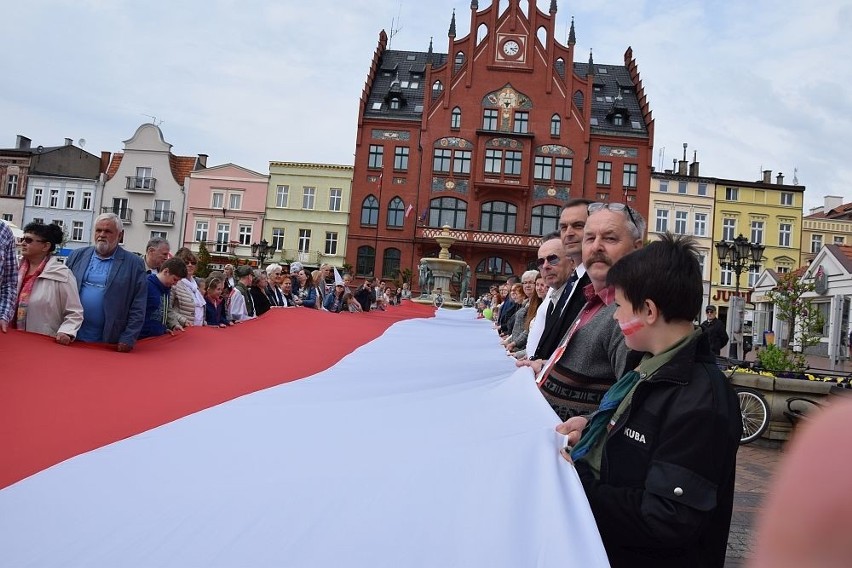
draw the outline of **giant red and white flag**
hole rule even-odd
[[[4,370],[0,394],[0,564],[11,566],[497,566],[606,566],[606,557],[576,473],[558,454],[557,418],[539,392],[529,369],[517,369],[499,346],[490,325],[474,318],[472,310],[446,311],[405,303],[404,307],[365,314],[338,314],[285,308],[229,329],[194,328],[179,336],[142,341],[130,355],[95,346],[60,346],[44,337],[14,331],[0,340]]]

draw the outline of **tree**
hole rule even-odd
[[[209,270],[210,254],[204,242],[200,242],[199,247],[199,251],[197,257],[198,263],[196,269],[196,275],[203,278],[207,277],[209,274]]]
[[[803,371],[808,367],[803,352],[809,346],[817,344],[820,340],[824,323],[822,315],[809,298],[805,298],[805,294],[814,290],[814,284],[806,282],[793,273],[787,273],[782,275],[777,286],[766,294],[767,301],[774,305],[779,319],[787,322],[786,341],[785,348],[770,346],[760,352],[758,356],[762,366],[769,371]],[[798,347],[798,352],[794,351],[794,347]]]

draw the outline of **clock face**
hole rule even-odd
[[[514,56],[518,54],[520,50],[520,46],[516,41],[512,40],[507,40],[509,41],[504,42],[502,48],[505,55],[510,56]]]

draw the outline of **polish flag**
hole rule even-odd
[[[79,343],[62,347],[47,337],[12,330],[1,342],[4,367],[0,390],[0,544],[4,566],[264,566],[565,566],[567,550],[577,566],[606,566],[606,555],[577,475],[557,451],[565,440],[553,430],[559,420],[539,392],[529,368],[516,368],[491,328],[471,310],[449,311],[407,302],[398,308],[362,314],[342,314],[283,307],[229,329],[192,328],[180,334],[140,341],[130,354]],[[328,341],[291,341],[285,358],[267,340],[284,326],[302,330],[305,339],[323,335]]]
[[[413,209],[413,204],[409,204],[405,212],[405,218],[408,218]]]

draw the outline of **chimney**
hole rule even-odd
[[[17,135],[16,140],[16,144],[15,149],[31,149],[31,139],[28,138],[22,135]]]
[[[207,167],[207,160],[209,156],[206,154],[198,154],[198,156],[196,164],[196,169],[203,169]]]
[[[698,177],[699,173],[699,162],[697,162],[697,151],[694,151],[693,160],[689,167],[689,176],[694,177]]]
[[[827,214],[830,211],[841,206],[843,203],[843,198],[840,196],[824,196],[824,208],[823,212]]]
[[[73,145],[73,140],[70,138],[65,138],[64,140],[64,144],[65,146],[69,146]]]
[[[783,185],[784,179],[783,173],[779,172],[776,177],[776,184],[781,185]]]
[[[772,183],[771,182],[771,177],[772,171],[770,170],[764,170],[763,173],[763,178],[762,182],[768,184]]]
[[[687,175],[687,158],[686,153],[688,145],[687,143],[683,143],[683,156],[682,160],[680,160],[678,164],[677,169],[679,175]]]
[[[102,151],[100,161],[100,173],[105,174],[107,171],[110,163],[111,157],[111,153],[108,151]]]

